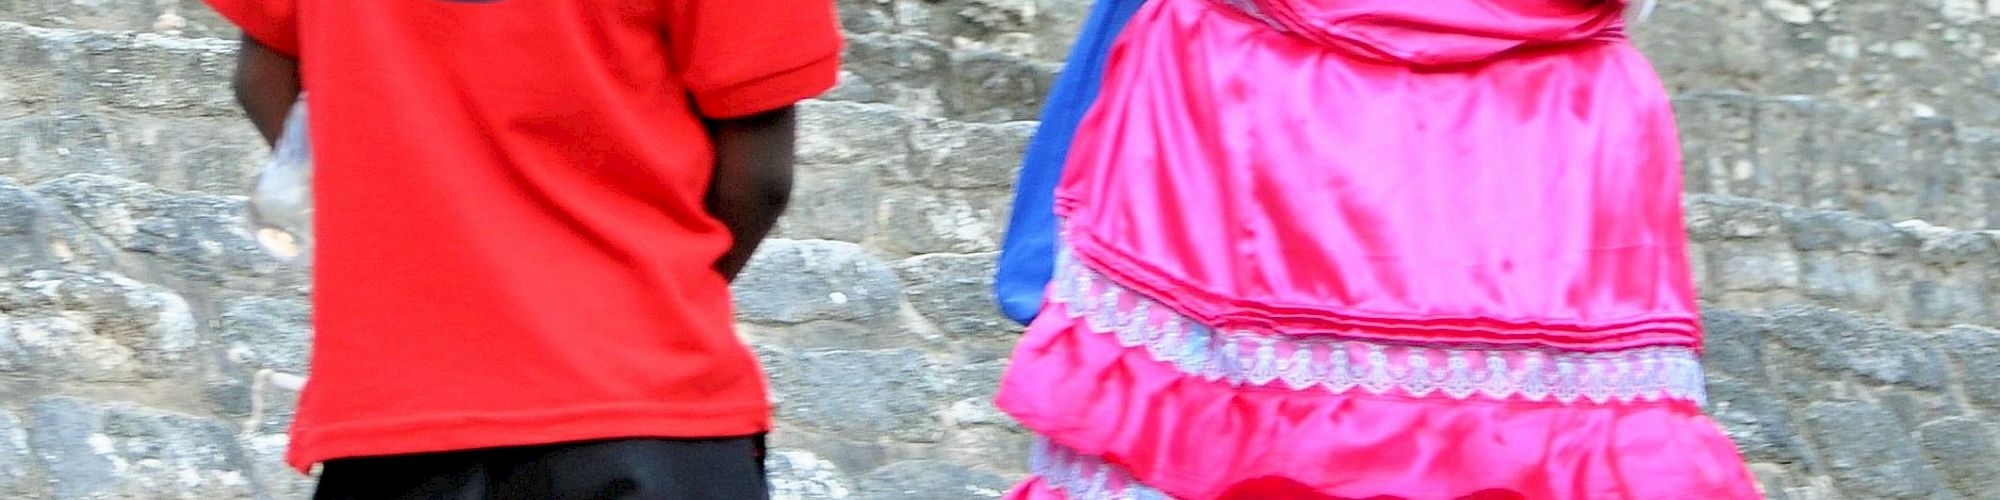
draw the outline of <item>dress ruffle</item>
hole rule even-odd
[[[1735,447],[1692,401],[1672,400],[1585,404],[1354,392],[1340,393],[1238,384],[1191,375],[1141,349],[1122,347],[1114,333],[1094,331],[1067,304],[1051,301],[1016,353],[998,397],[999,406],[1061,449],[1108,464],[1142,484],[1177,499],[1226,498],[1241,487],[1297,492],[1297,498],[1364,498],[1449,499],[1502,492],[1533,499],[1750,499],[1759,497]],[[1039,478],[1024,494],[1053,492],[1080,499],[1145,497],[1080,495]]]

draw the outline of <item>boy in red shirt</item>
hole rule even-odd
[[[319,498],[763,498],[760,436],[770,428],[763,378],[750,352],[734,335],[728,285],[782,211],[790,189],[794,104],[833,86],[841,43],[831,2],[808,0],[208,0],[245,31],[237,96],[263,135],[274,138],[300,89],[309,90],[316,170],[315,338],[311,374],[294,424],[288,462],[301,470],[324,462]]]

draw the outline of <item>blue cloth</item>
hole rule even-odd
[[[1097,98],[1110,49],[1125,25],[1145,0],[1098,0],[1088,17],[1063,71],[1056,80],[1046,101],[1036,135],[1027,146],[1007,233],[998,264],[995,289],[1001,309],[1010,318],[1023,324],[1030,323],[1041,307],[1047,285],[1053,275],[1058,230],[1053,208],[1054,190],[1059,181],[1078,124]]]

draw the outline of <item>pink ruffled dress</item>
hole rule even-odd
[[[1624,2],[1616,0],[1153,0],[1131,20],[1114,51],[1099,100],[1081,125],[1056,199],[1066,239],[1049,299],[1013,358],[997,403],[1039,437],[1032,477],[1013,498],[1751,499],[1760,495],[1736,448],[1702,412],[1701,334],[1682,221],[1678,142],[1667,96],[1651,67],[1623,35]]]

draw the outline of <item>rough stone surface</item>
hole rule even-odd
[[[2000,330],[1972,327],[1959,327],[1950,331],[1942,337],[1942,343],[1965,378],[1964,385],[1968,397],[1976,404],[1983,405],[1987,412],[2000,412],[2000,370],[1993,370],[1996,359],[2000,359]]]
[[[1690,251],[1706,312],[1712,413],[1739,444],[1772,498],[1994,498],[2000,404],[2000,271],[2000,56],[2000,6],[1968,0],[1665,0],[1652,21],[1631,28],[1674,92],[1685,145]],[[261,253],[242,229],[241,198],[265,147],[235,111],[227,83],[236,33],[197,0],[0,0],[0,297],[0,498],[307,498],[311,483],[279,465],[296,394],[271,384],[265,371],[304,372],[310,333],[307,277]],[[991,403],[1017,328],[999,317],[988,293],[1021,148],[1089,3],[1081,0],[837,0],[850,42],[838,89],[800,106],[799,189],[773,240],[736,285],[742,330],[769,366],[779,415],[770,465],[776,499],[985,498],[1025,475],[1028,434]]]
[[[855,498],[855,488],[835,465],[808,451],[796,450],[773,449],[766,460],[770,482],[772,500],[810,500]]]
[[[732,286],[738,300],[738,316],[746,320],[781,323],[800,323],[819,320],[864,321],[892,316],[899,307],[899,283],[891,267],[856,244],[828,241],[771,240],[763,244],[751,264]]]
[[[35,458],[29,446],[27,431],[20,418],[10,411],[0,411],[0,497],[15,498],[34,497],[44,495],[44,489],[37,479]]]
[[[257,368],[267,368],[300,375],[306,372],[311,337],[310,310],[301,298],[248,297],[228,304],[222,313],[218,332],[221,340],[227,343],[226,352],[233,361]]]
[[[869,498],[924,500],[956,500],[1001,497],[1011,485],[1005,478],[973,470],[961,464],[939,461],[907,461],[884,467],[860,479],[860,490]]]
[[[59,270],[37,270],[9,279],[0,279],[0,373],[19,372],[58,379],[108,382],[167,376],[175,372],[175,366],[189,356],[197,341],[195,318],[183,298],[165,289],[113,274],[88,274]]]
[[[1844,489],[1865,498],[1902,499],[1929,498],[1941,492],[1941,480],[1930,467],[1921,450],[1909,435],[1895,432],[1856,432],[1865,429],[1894,429],[1901,428],[1894,416],[1885,410],[1860,402],[1813,403],[1802,410],[1811,435],[1819,440],[1827,466]]]
[[[1990,426],[1974,420],[1963,418],[1952,418],[1926,424],[1918,428],[1919,439],[1950,484],[1958,490],[1978,497],[2000,493],[2000,456],[2000,440]]]
[[[983,360],[999,357],[1010,347],[1018,327],[1000,313],[991,292],[997,253],[968,255],[934,254],[915,257],[904,261],[897,266],[902,278],[905,296],[918,312],[930,319],[952,342],[971,350],[984,351],[979,357]]]
[[[260,248],[249,233],[244,218],[245,203],[241,197],[206,195],[166,191],[141,183],[113,177],[80,174],[68,176],[36,186],[39,193],[68,210],[90,228],[112,241],[119,249],[161,261],[168,272],[180,278],[221,287],[259,291],[298,281],[299,275]]]
[[[940,386],[926,375],[934,370],[921,352],[905,349],[875,352],[853,351],[831,351],[794,354],[778,352],[764,357],[773,387],[784,395],[778,401],[778,414],[787,420],[809,428],[843,436],[881,436],[909,442],[931,443],[942,439],[942,421],[937,402]]]
[[[226,424],[212,420],[115,403],[103,403],[65,397],[40,400],[33,406],[29,438],[51,480],[54,499],[130,498],[173,498],[196,499],[247,498],[255,491],[247,474],[249,466]]]

